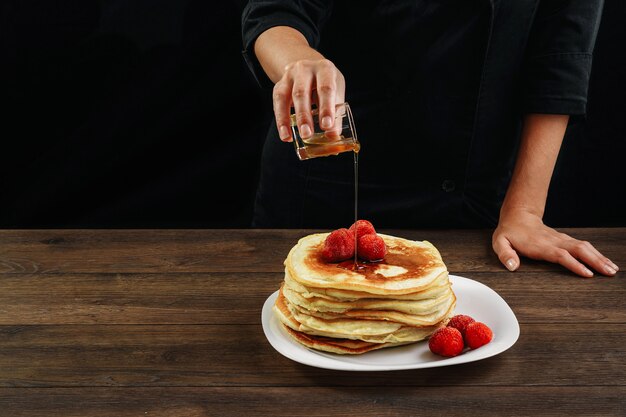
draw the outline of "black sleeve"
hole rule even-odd
[[[258,83],[265,88],[274,86],[261,67],[254,53],[254,42],[261,33],[274,26],[291,26],[303,34],[312,48],[317,48],[320,40],[320,29],[330,14],[332,7],[332,0],[249,0],[242,13],[242,26],[243,56]]]
[[[531,31],[525,59],[523,93],[523,109],[525,113],[538,113],[584,115],[586,111],[587,95],[592,62],[592,54],[603,8],[603,0],[540,0]]]

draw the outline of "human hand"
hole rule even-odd
[[[283,76],[275,85],[273,91],[273,105],[275,117],[280,139],[290,143],[293,139],[291,133],[290,110],[293,103],[297,125],[302,138],[307,138],[313,135],[313,122],[311,114],[312,105],[316,104],[319,111],[320,128],[329,130],[334,127],[335,113],[335,105],[344,102],[345,92],[345,80],[343,75],[332,62],[326,59],[317,60],[298,60],[286,66]]]
[[[545,225],[540,216],[522,209],[516,209],[501,213],[499,224],[493,234],[492,241],[492,246],[499,259],[509,270],[514,271],[520,266],[519,254],[535,260],[544,260],[560,264],[566,268],[583,277],[592,277],[593,273],[587,266],[606,276],[614,276],[619,268],[588,242],[578,240]]]

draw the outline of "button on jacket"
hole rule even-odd
[[[274,26],[290,26],[300,31],[310,44],[336,65],[346,78],[346,99],[351,105],[362,150],[359,156],[359,217],[370,219],[381,227],[482,227],[495,225],[514,161],[524,113],[584,115],[594,45],[603,6],[602,0],[440,0],[394,1],[250,0],[242,15],[243,55],[261,87],[271,90],[272,84],[262,70],[253,52],[254,41],[262,32]],[[353,221],[353,177],[352,156],[347,154],[299,162],[291,144],[281,143],[272,123],[264,147],[255,212],[255,227],[343,227]]]

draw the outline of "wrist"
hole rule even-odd
[[[500,220],[512,218],[516,218],[528,216],[533,216],[542,219],[544,214],[544,206],[539,206],[522,202],[508,202],[505,200],[501,207],[500,212]]]
[[[293,28],[284,26],[277,26],[269,29],[259,35],[254,45],[254,51],[262,67],[270,79],[275,83],[282,78],[289,65],[302,60],[309,60],[313,61],[317,60],[324,59],[323,55],[309,45],[307,40],[303,34]]]

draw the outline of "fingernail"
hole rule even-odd
[[[285,140],[289,138],[290,136],[289,130],[286,125],[282,125],[279,129],[279,136],[281,140]]]
[[[321,126],[324,128],[330,128],[332,125],[332,121],[331,117],[327,116],[326,116],[322,118],[322,121]]]
[[[607,273],[611,275],[617,274],[616,273],[617,271],[611,266],[607,264],[604,268]]]
[[[583,268],[583,272],[586,276],[590,277],[594,276],[593,275],[592,271],[587,268]]]
[[[300,127],[300,132],[302,137],[306,138],[311,136],[312,134],[311,128],[306,124],[305,124]]]
[[[514,259],[510,259],[506,261],[506,266],[510,271],[514,271],[517,265]]]
[[[610,266],[616,271],[619,271],[619,267],[611,261],[609,261]]]

